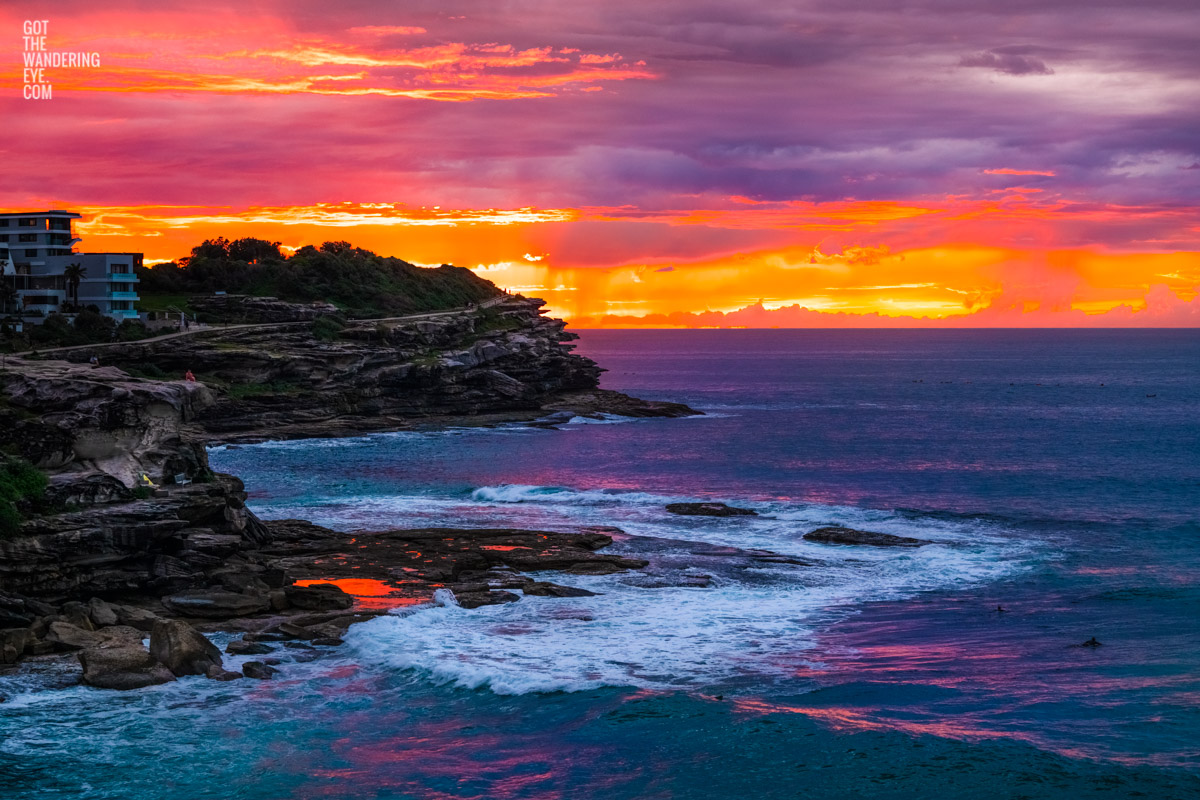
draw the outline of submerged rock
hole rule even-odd
[[[264,655],[273,652],[273,648],[263,643],[242,639],[231,641],[226,648],[226,653],[234,655]]]
[[[849,528],[837,527],[823,527],[806,534],[801,538],[807,540],[826,544],[849,545],[863,545],[881,547],[918,547],[933,543],[928,540],[897,536],[883,533],[861,531]]]
[[[532,582],[524,586],[523,590],[526,595],[562,597],[578,597],[595,596],[596,593],[580,588],[560,585],[548,582]]]
[[[208,668],[205,674],[208,679],[220,681],[230,681],[240,679],[245,677],[242,673],[234,671],[229,671],[218,665],[213,665]]]
[[[753,510],[730,506],[721,502],[690,502],[686,503],[674,503],[666,505],[666,510],[671,513],[679,515],[696,516],[729,517],[734,516],[758,516],[757,512]]]
[[[150,641],[150,653],[176,676],[205,674],[212,667],[222,667],[222,659],[219,649],[206,638],[185,622],[181,620],[162,620],[155,624]]]
[[[245,677],[261,680],[269,680],[279,672],[273,667],[260,661],[249,661],[242,664],[242,670]]]
[[[512,592],[504,591],[471,591],[460,593],[455,593],[454,597],[456,604],[465,609],[473,609],[481,606],[507,603],[519,601],[520,597]]]

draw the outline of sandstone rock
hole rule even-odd
[[[310,629],[303,626],[287,622],[283,622],[276,627],[279,632],[285,634],[294,639],[310,640],[319,637],[318,633]]]
[[[631,569],[638,569],[644,567],[648,562],[642,560],[626,559],[627,564],[616,561],[599,561],[579,562],[567,567],[564,571],[570,574],[583,575],[604,575],[613,574]]]
[[[310,610],[324,610],[347,609],[353,606],[353,597],[347,594],[339,587],[330,583],[318,583],[305,586],[299,586],[295,585],[287,587],[283,590],[289,603],[298,608]]]
[[[176,676],[205,674],[210,667],[222,667],[222,661],[219,649],[206,638],[185,622],[181,620],[160,620],[153,628],[150,643],[150,653]]]
[[[724,517],[737,516],[757,516],[757,512],[749,509],[734,507],[721,502],[706,502],[690,503],[674,503],[666,505],[666,510],[671,513],[679,515]]]
[[[265,644],[242,639],[231,641],[226,648],[226,652],[233,655],[264,655],[273,651],[273,648]]]
[[[16,595],[0,592],[0,628],[11,628],[27,626],[33,622],[36,615],[29,609],[25,598]]]
[[[19,659],[33,639],[32,633],[29,628],[0,629],[0,664],[13,664]]]
[[[271,666],[262,662],[254,661],[244,662],[242,666],[244,677],[262,680],[268,680],[278,673],[278,670]]]
[[[139,644],[105,648],[89,648],[79,652],[79,659],[83,668],[83,679],[85,683],[100,688],[123,690],[130,690],[172,681],[176,678],[167,668],[157,662],[145,648]]]
[[[78,602],[68,602],[62,606],[59,619],[69,624],[87,631],[93,631],[96,627],[91,619],[88,607],[82,603]]]
[[[50,623],[45,639],[63,650],[95,649],[130,646],[135,645],[140,646],[143,636],[142,632],[132,628],[121,626],[112,626],[96,631],[89,631],[59,620]]]
[[[907,537],[901,537],[888,534],[861,531],[842,527],[823,527],[806,534],[802,538],[806,540],[827,544],[848,545],[864,545],[882,547],[919,547],[931,543],[930,541]]]
[[[162,597],[162,604],[171,612],[186,616],[213,619],[227,619],[247,616],[267,611],[270,607],[266,596],[219,591],[195,590]]]
[[[118,624],[119,619],[115,609],[109,604],[100,598],[93,597],[88,604],[88,612],[92,622],[95,626],[100,627],[110,626]]]
[[[120,625],[132,627],[149,633],[153,628],[154,623],[158,621],[159,617],[151,611],[133,606],[123,605],[111,605]]]

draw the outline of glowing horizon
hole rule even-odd
[[[622,1],[564,20],[551,2],[521,0],[509,14],[417,0],[400,8],[365,0],[337,13],[311,1],[257,3],[252,14],[219,2],[203,12],[170,0],[145,13],[132,3],[93,4],[66,0],[50,15],[49,50],[99,52],[99,68],[53,70],[54,100],[22,101],[20,36],[9,38],[0,69],[0,91],[12,131],[4,150],[15,166],[0,195],[4,209],[76,209],[84,250],[141,250],[149,263],[176,260],[207,237],[260,237],[292,248],[336,239],[419,264],[455,263],[513,290],[538,296],[578,327],[1200,326],[1200,121],[1191,99],[1200,88],[1189,50],[1170,33],[1186,26],[1186,11],[1164,2],[1128,15],[1128,38],[1082,16],[1065,0],[1008,15],[999,35],[991,5],[964,3],[954,9],[955,37],[941,37],[943,8],[925,0],[902,19],[884,4],[854,2],[854,33],[844,25],[845,10],[813,2],[796,9],[755,2],[717,11],[671,2],[652,8]],[[12,7],[0,11],[0,25],[19,32],[23,16]]]

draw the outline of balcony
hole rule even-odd
[[[119,283],[136,283],[140,282],[138,277],[132,273],[106,273],[105,278],[108,282]]]
[[[135,320],[139,318],[139,313],[133,309],[122,309],[118,310],[110,310],[107,314],[112,317],[119,320],[131,319]]]
[[[108,293],[108,297],[113,300],[136,300],[140,299],[138,293],[135,291],[113,291]]]

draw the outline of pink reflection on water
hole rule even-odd
[[[569,732],[587,721],[574,719],[558,728],[538,729],[522,727],[521,720],[510,715],[430,720],[412,718],[405,712],[340,715],[336,722],[345,734],[328,743],[328,755],[335,764],[316,766],[292,762],[285,765],[310,777],[311,782],[296,793],[299,798],[349,798],[391,796],[464,800],[507,800],[518,797],[533,800],[569,800],[580,785],[587,785],[590,794],[603,796],[606,789],[615,791],[628,783],[645,781],[648,766],[626,762],[608,747],[570,741]],[[606,765],[598,774],[597,764]]]
[[[1074,758],[1093,758],[1094,754],[1079,748],[1067,747],[1026,731],[989,729],[973,723],[969,717],[948,718],[944,717],[923,720],[901,719],[887,715],[887,710],[881,707],[858,707],[832,706],[824,707],[787,705],[749,698],[733,700],[735,710],[742,713],[763,715],[779,713],[800,714],[822,722],[834,730],[848,732],[874,730],[882,731],[897,730],[913,735],[929,735],[972,742],[991,740],[1011,740],[1025,742],[1041,749],[1053,751]],[[1144,764],[1146,759],[1114,755],[1111,760],[1133,764]]]

